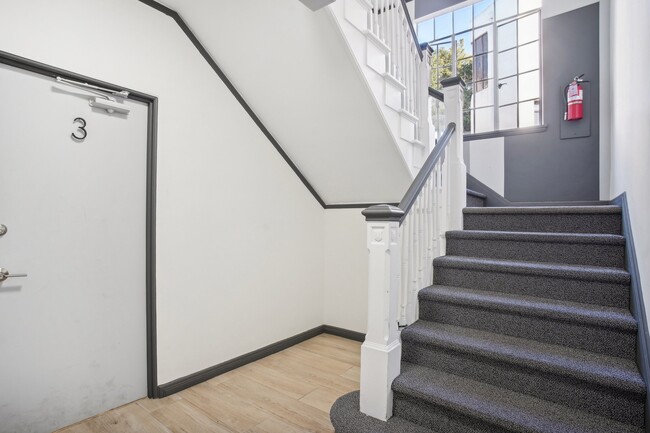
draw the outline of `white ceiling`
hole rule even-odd
[[[372,96],[343,38],[327,8],[313,12],[296,0],[256,0],[232,1],[197,0],[164,0],[165,4],[179,13],[243,97],[317,192],[327,204],[371,202],[398,202],[410,184],[411,176]]]

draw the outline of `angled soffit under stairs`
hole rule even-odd
[[[249,0],[245,2],[217,2],[206,0],[164,0],[164,5],[178,12],[247,103],[326,204],[386,202],[398,202],[411,181],[412,175],[392,137],[389,129],[350,53],[339,30],[325,9],[313,12],[296,0]]]

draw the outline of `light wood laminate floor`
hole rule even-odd
[[[327,334],[322,334],[283,351],[222,375],[166,398],[155,400],[143,399],[112,410],[60,430],[56,433],[263,433],[334,432],[328,417],[331,404],[340,396],[359,388],[360,343]]]

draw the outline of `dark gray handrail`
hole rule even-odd
[[[442,102],[444,102],[444,94],[441,92],[431,87],[429,87],[428,90],[429,96],[433,97],[437,99]]]
[[[423,52],[421,47],[418,41],[417,34],[415,30],[414,26],[407,8],[405,0],[401,0],[402,5],[407,22],[410,28],[411,33],[413,38],[413,41],[417,48],[419,56],[422,61],[423,58]]]
[[[456,129],[456,124],[451,122],[444,131],[433,150],[428,157],[404,196],[397,207],[385,204],[373,206],[366,209],[361,213],[366,217],[366,221],[397,221],[401,224],[404,220],[430,176],[435,166],[449,142]]]

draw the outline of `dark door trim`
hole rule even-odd
[[[148,104],[147,146],[146,209],[146,330],[147,352],[147,394],[149,398],[156,398],[159,394],[159,389],[157,381],[157,348],[156,315],[156,200],[157,160],[157,133],[158,101],[157,97],[74,73],[5,52],[0,50],[0,64],[5,64],[17,68],[53,78],[60,77],[83,82],[105,88],[129,91],[129,99]]]

